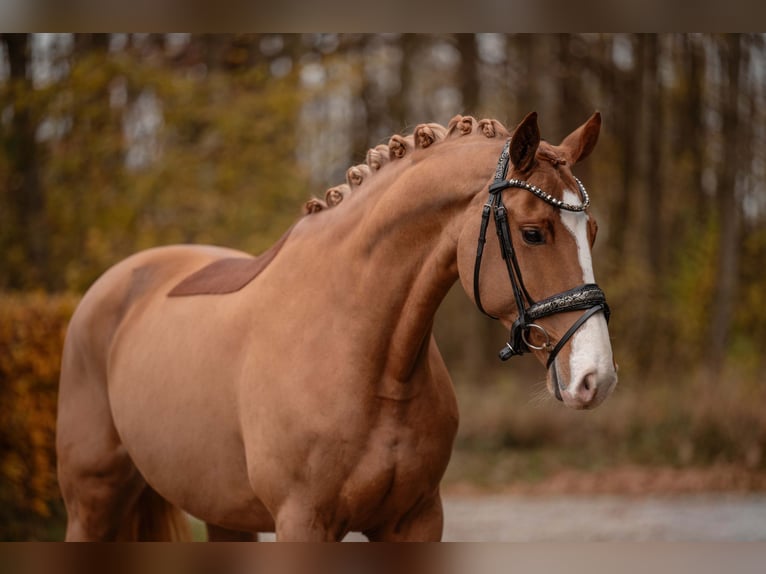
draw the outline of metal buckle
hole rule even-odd
[[[525,326],[521,333],[521,337],[523,341],[530,349],[539,351],[542,350],[550,350],[551,348],[550,337],[546,330],[541,326],[535,323],[530,323]],[[533,328],[539,331],[545,339],[545,342],[540,346],[535,345],[530,342],[527,337],[527,333]]]

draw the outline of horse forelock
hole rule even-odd
[[[571,164],[567,160],[560,148],[542,139],[535,155],[537,166],[535,170],[535,175],[530,181],[557,199],[563,200],[563,195],[566,190],[576,192],[577,188],[571,169]],[[534,196],[530,196],[530,205],[535,205]]]
[[[455,115],[446,126],[436,123],[425,123],[417,125],[411,134],[402,135],[398,134],[392,135],[387,144],[380,144],[367,151],[364,163],[351,166],[346,171],[346,182],[329,188],[324,193],[324,201],[316,198],[309,199],[304,206],[304,214],[308,215],[336,207],[352,194],[361,188],[380,171],[386,169],[389,164],[396,163],[416,150],[431,150],[434,145],[444,140],[473,135],[483,136],[487,138],[506,138],[510,136],[508,129],[497,119],[483,119],[478,121],[472,116]]]
[[[551,163],[555,167],[562,165],[567,165],[567,161],[563,154],[556,151],[555,147],[542,140],[536,155],[537,158]]]

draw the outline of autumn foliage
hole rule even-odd
[[[74,296],[47,296],[37,295],[0,295],[0,411],[2,418],[0,429],[0,540],[38,539],[52,536],[51,527],[60,522],[62,507],[56,479],[55,430],[57,394],[61,352],[67,323],[77,301]]]

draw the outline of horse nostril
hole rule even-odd
[[[581,380],[579,385],[577,385],[575,392],[575,396],[582,404],[587,405],[591,403],[595,399],[597,388],[595,373],[587,373]]]

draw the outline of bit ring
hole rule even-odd
[[[539,351],[542,350],[548,350],[551,348],[550,337],[545,329],[541,326],[535,323],[531,323],[526,326],[526,328],[522,331],[521,336],[523,341],[530,349]],[[540,332],[545,339],[545,342],[540,346],[532,344],[528,339],[527,335],[531,329],[535,328],[539,332]]]

